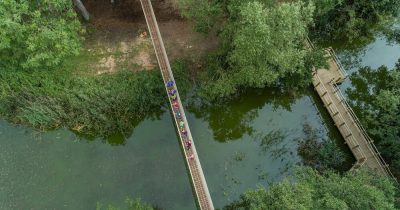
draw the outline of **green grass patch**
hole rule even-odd
[[[77,60],[73,60],[63,68],[55,71],[0,71],[0,115],[15,123],[28,125],[41,130],[46,130],[64,127],[68,128],[82,135],[96,137],[124,136],[128,136],[137,123],[149,116],[158,116],[162,111],[161,107],[166,103],[167,99],[161,76],[159,70],[134,72],[126,70],[120,70],[112,74],[92,75],[82,74],[79,69],[79,65],[83,68],[85,63],[89,65],[88,61],[82,57]],[[176,61],[172,66],[177,78],[184,89],[190,86],[187,81],[187,64],[182,61]],[[183,97],[187,91],[182,91]]]
[[[133,122],[143,118],[148,114],[158,109],[165,102],[164,91],[159,73],[155,71],[133,73],[128,71],[121,71],[115,74],[92,77],[88,76],[76,77],[70,75],[66,72],[58,71],[54,72],[40,71],[33,72],[2,72],[0,76],[0,114],[8,118],[13,122],[26,124],[42,130],[63,127],[67,127],[80,133],[92,135],[108,136],[117,133],[127,133],[134,127]]]

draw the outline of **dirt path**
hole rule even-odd
[[[121,1],[116,0],[116,4],[112,5],[109,0],[87,0],[85,4],[93,19],[89,25],[89,32],[85,43],[85,47],[88,52],[97,54],[98,59],[96,65],[92,65],[89,71],[95,74],[112,73],[122,69],[126,69],[134,71],[147,70],[152,69],[157,66],[157,61],[151,43],[143,13],[141,9],[140,2],[135,0]],[[190,23],[180,18],[176,9],[176,2],[173,0],[160,0],[154,2],[157,18],[159,20],[160,30],[165,42],[166,49],[171,60],[183,58],[191,62],[194,70],[199,64],[201,57],[218,46],[218,42],[215,35],[206,35],[194,32]]]

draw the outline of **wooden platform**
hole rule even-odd
[[[213,204],[199,159],[196,149],[185,114],[179,94],[178,89],[175,83],[174,88],[177,96],[176,100],[179,106],[174,108],[172,103],[172,99],[168,97],[176,126],[179,136],[182,148],[184,152],[186,163],[188,167],[191,179],[198,204],[201,210],[213,210],[214,208]],[[175,82],[168,58],[165,49],[155,16],[150,0],[141,0],[141,3],[152,40],[155,51],[166,89],[168,95],[169,88],[165,85],[169,81]],[[189,150],[185,146],[185,141],[192,140],[192,145]],[[183,122],[184,130],[188,133],[184,134],[180,129],[179,131],[181,121]],[[180,116],[176,114],[180,113]]]
[[[315,89],[320,97],[338,129],[352,152],[357,161],[354,165],[352,169],[363,167],[367,167],[379,174],[395,178],[373,143],[373,140],[368,135],[355,114],[347,102],[337,85],[346,79],[347,75],[336,56],[334,52],[331,48],[326,49],[329,69],[318,69],[313,71],[313,84]],[[311,43],[307,46],[313,47]]]

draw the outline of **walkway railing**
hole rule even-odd
[[[204,175],[193,139],[191,134],[186,116],[182,104],[178,90],[173,75],[164,45],[150,0],[140,0],[152,40],[156,55],[164,82],[167,94],[169,95],[170,91],[174,90],[175,99],[168,96],[176,127],[178,131],[180,142],[185,156],[185,160],[188,167],[191,180],[198,203],[201,210],[213,210],[214,208],[207,184]],[[173,83],[171,87],[167,87],[167,83]],[[186,147],[186,144],[191,141],[191,146]],[[179,130],[180,126],[182,130]]]
[[[317,70],[313,70],[313,84],[318,93],[335,123],[357,160],[357,162],[351,170],[366,165],[392,178],[397,182],[394,176],[373,142],[362,125],[341,91],[336,84],[344,80],[348,75],[336,55],[332,48],[325,49],[331,60],[327,60],[330,62],[330,68],[327,70],[323,69]],[[306,46],[311,49],[315,49],[313,44],[307,36],[306,42]],[[323,76],[324,80],[321,79],[320,74]],[[325,84],[329,86],[330,92]],[[332,97],[335,97],[335,103]],[[344,112],[344,116],[340,111]]]
[[[337,57],[336,53],[335,52],[332,47],[328,47],[330,48],[327,48],[327,50],[330,55],[334,60],[335,62],[338,66],[339,70],[341,73],[343,77],[343,79],[347,78],[348,76],[348,74],[343,67],[343,66]]]
[[[338,108],[331,97],[328,93],[328,90],[324,84],[323,80],[322,80],[318,74],[314,71],[313,74],[316,79],[317,77],[317,79],[314,83],[314,87],[315,87],[322,100],[325,101],[326,107],[331,114],[332,117],[339,129],[343,137],[346,137],[345,140],[347,144],[351,147],[351,149],[356,157],[357,161],[355,167],[358,167],[364,164],[367,158],[365,154],[358,145],[359,145],[353,135],[344,118],[341,113],[340,113]],[[317,88],[320,86],[322,88]],[[317,90],[319,89],[320,91]]]
[[[357,126],[360,129],[361,133],[365,139],[367,139],[368,144],[367,144],[370,150],[374,155],[375,158],[379,161],[382,168],[387,174],[395,180],[396,180],[390,169],[388,165],[383,158],[377,148],[373,142],[373,141],[367,133],[365,129],[349,104],[345,98],[342,92],[337,85],[332,83],[331,85],[335,88],[335,95],[341,102],[345,107],[347,110],[347,114],[355,121],[353,121]]]
[[[343,67],[343,66],[337,56],[335,52],[332,47],[328,47],[326,50],[331,58],[334,60],[337,65],[339,70],[342,75],[343,79],[347,78],[348,77],[348,73],[347,72]],[[306,37],[306,43],[307,47],[314,50],[316,49],[314,45],[310,39],[308,38],[310,37]]]
[[[306,38],[306,43],[307,47],[313,49],[311,50],[315,50],[315,46],[314,45],[308,36]]]

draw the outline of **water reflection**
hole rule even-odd
[[[208,122],[210,128],[213,132],[213,137],[216,141],[223,142],[240,139],[245,135],[252,135],[255,129],[251,126],[251,122],[258,117],[260,109],[264,107],[266,104],[270,104],[274,110],[280,108],[291,112],[291,106],[296,100],[298,98],[302,97],[303,93],[298,94],[296,95],[288,93],[278,89],[267,88],[265,89],[256,89],[247,91],[235,100],[231,100],[222,105],[202,106],[193,106],[189,107],[189,110],[194,113],[197,118],[201,118]]]
[[[118,125],[125,125],[122,127],[118,126],[118,128],[111,134],[107,136],[102,136],[96,135],[94,131],[93,134],[89,135],[80,133],[74,130],[69,130],[76,135],[76,137],[83,141],[93,142],[96,141],[100,141],[104,143],[108,144],[112,146],[125,146],[129,137],[133,136],[135,128],[140,125],[144,121],[149,120],[153,121],[160,120],[162,116],[166,113],[168,109],[167,104],[162,107],[157,107],[153,109],[146,115],[133,117],[129,123],[123,122],[119,122]]]
[[[307,123],[321,132],[321,136],[327,138],[328,132],[323,124],[323,120],[318,114],[318,109],[313,105],[314,101],[309,89],[297,94],[293,94],[273,89],[254,89],[248,91],[237,99],[229,101],[222,106],[215,105],[206,107],[190,106],[187,114],[192,133],[215,206],[220,208],[238,198],[240,194],[250,188],[255,188],[260,185],[266,186],[281,179],[291,173],[295,166],[302,161],[297,152],[298,145],[297,140],[303,136],[303,124]]]
[[[80,140],[72,133],[64,129],[43,133],[33,138],[31,130],[20,126],[13,126],[0,119],[0,209],[73,209],[78,210],[95,209],[97,202],[114,205],[118,207],[123,204],[126,197],[135,198],[140,198],[144,201],[166,209],[191,210],[196,208],[188,176],[170,116],[165,113],[160,120],[153,121],[149,120],[142,121],[135,129],[132,136],[125,141],[125,146],[117,147],[102,143],[100,139],[93,141],[86,141]]]

